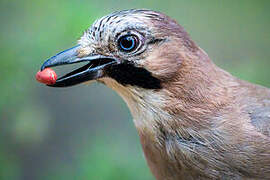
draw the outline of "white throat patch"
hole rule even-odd
[[[168,113],[163,112],[162,108],[164,105],[165,101],[162,97],[161,93],[158,92],[154,90],[145,89],[131,86],[123,86],[114,80],[110,78],[103,78],[99,80],[103,82],[106,84],[106,85],[116,91],[124,100],[128,106],[134,119],[134,122],[137,129],[139,129],[147,127],[151,127],[152,122],[158,120],[162,118],[160,115],[165,115]]]

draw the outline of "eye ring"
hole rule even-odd
[[[138,44],[138,40],[137,36],[133,35],[127,35],[120,37],[118,41],[118,46],[121,51],[128,52],[134,51],[137,48]]]

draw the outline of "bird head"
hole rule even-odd
[[[130,107],[132,106],[130,100],[137,103],[143,100],[142,104],[145,108],[150,101],[157,105],[163,102],[171,105],[170,111],[176,111],[174,105],[180,98],[184,101],[190,101],[197,105],[200,101],[204,101],[202,94],[212,95],[209,93],[202,93],[202,89],[209,89],[213,84],[209,76],[218,76],[211,70],[213,65],[205,52],[198,47],[189,37],[185,31],[176,21],[165,15],[159,12],[148,10],[125,10],[105,16],[94,22],[92,26],[84,32],[83,36],[78,40],[78,45],[62,52],[50,58],[42,65],[41,70],[48,67],[84,62],[88,62],[88,64],[65,75],[57,80],[51,87],[66,87],[89,81],[98,81],[103,83],[117,91],[128,103]],[[169,100],[169,98],[176,98],[175,102]],[[188,109],[191,107],[186,106],[181,109]]]
[[[147,89],[161,89],[163,84],[174,78],[183,62],[184,56],[187,56],[198,50],[197,46],[190,40],[187,34],[180,25],[166,15],[158,12],[147,10],[125,10],[105,16],[94,22],[92,26],[86,30],[78,42],[78,45],[62,52],[50,58],[42,65],[41,70],[48,67],[84,62],[89,62],[88,64],[58,79],[56,83],[51,87],[65,87],[74,85],[91,80],[98,80],[106,78],[110,78],[124,86],[132,86]]]

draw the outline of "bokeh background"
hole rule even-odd
[[[95,19],[117,10],[136,8],[146,8],[162,11],[177,20],[190,34],[193,39],[207,52],[214,62],[234,75],[249,81],[270,87],[270,1],[266,0],[257,1],[253,0],[206,0],[202,1],[194,0],[167,0],[117,0],[111,1],[97,0],[0,0],[0,7],[0,129],[0,180],[69,180],[80,179],[103,180],[154,180],[145,162],[136,131],[133,125],[132,118],[124,102],[115,92],[100,84],[84,85],[63,89],[50,88],[36,82],[35,75],[44,60],[58,52],[74,45],[84,30],[90,26]]]

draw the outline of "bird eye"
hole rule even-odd
[[[136,36],[132,35],[128,35],[121,37],[118,41],[118,45],[120,49],[121,50],[126,52],[130,52],[136,49],[138,42],[138,38]]]

